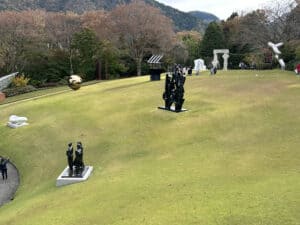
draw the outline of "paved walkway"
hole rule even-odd
[[[15,192],[16,192],[20,182],[19,175],[19,174],[16,168],[13,164],[9,163],[7,165],[8,175],[8,179],[6,180],[2,180],[2,176],[0,172],[0,206],[8,202],[13,199]]]

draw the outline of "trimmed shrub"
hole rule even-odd
[[[5,94],[6,97],[10,97],[26,93],[32,92],[37,90],[36,88],[30,85],[28,85],[24,87],[18,87],[8,88],[1,91]]]
[[[19,75],[14,78],[13,79],[11,85],[13,87],[23,87],[27,86],[28,83],[30,79],[25,77],[25,75],[23,74],[21,75]]]

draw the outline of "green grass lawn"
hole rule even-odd
[[[0,102],[0,105],[8,104],[17,102],[22,101],[26,101],[27,99],[44,97],[45,96],[50,96],[58,94],[65,92],[71,91],[69,87],[65,85],[66,86],[61,86],[49,88],[43,88],[36,91],[31,92],[15,96],[7,98],[4,101]],[[82,84],[82,86],[85,86],[92,85],[100,82],[98,81],[90,81]]]
[[[186,91],[184,108],[190,109],[188,112],[178,114],[156,109],[163,104],[162,95],[165,81],[149,82],[149,77],[142,77],[106,82],[84,87],[79,90],[8,105],[0,105],[0,155],[9,156],[19,169],[21,174],[21,184],[14,201],[0,208],[0,225],[188,225],[300,225],[300,219],[300,79],[291,72],[275,71],[218,71],[217,76],[209,76],[207,72],[200,76],[188,77],[185,86]],[[88,182],[58,188],[54,186],[56,179],[67,164],[65,153],[68,142],[82,141],[84,148],[84,164],[94,166],[94,171]],[[30,125],[17,129],[10,129],[5,126],[10,114],[28,116]]]

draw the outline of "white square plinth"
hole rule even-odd
[[[93,170],[93,167],[91,166],[85,166],[84,173],[83,171],[82,177],[69,177],[68,175],[69,171],[69,167],[67,166],[57,179],[56,181],[56,185],[57,187],[72,184],[82,182],[87,180],[91,174]]]

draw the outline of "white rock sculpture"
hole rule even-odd
[[[281,54],[281,50],[280,52],[279,47],[280,47],[284,44],[282,42],[275,44],[271,42],[268,42],[268,46],[272,48],[273,51],[276,55],[280,55]]]
[[[283,42],[282,42],[275,44],[271,42],[268,42],[268,45],[271,49],[272,47],[273,52],[275,53],[275,57],[278,61],[280,65],[282,70],[285,70],[285,64],[284,60],[280,58],[281,50],[280,52],[279,47],[283,46]]]
[[[25,117],[20,117],[15,115],[11,115],[9,118],[9,123],[8,121],[7,126],[11,127],[12,128],[17,128],[28,125],[27,121],[29,120]]]
[[[8,87],[10,83],[11,83],[13,79],[18,73],[17,71],[16,73],[15,73],[8,75],[5,76],[0,78],[0,91]]]
[[[207,68],[205,64],[203,59],[198,59],[194,60],[194,63],[195,65],[193,70],[197,72],[195,73],[199,73],[199,71],[203,71],[207,70]]]
[[[228,69],[228,65],[229,51],[228,49],[216,49],[213,51],[214,57],[212,63],[213,67],[217,68],[219,64],[218,58],[217,54],[223,54],[224,63],[223,66],[223,70],[227,70]]]

